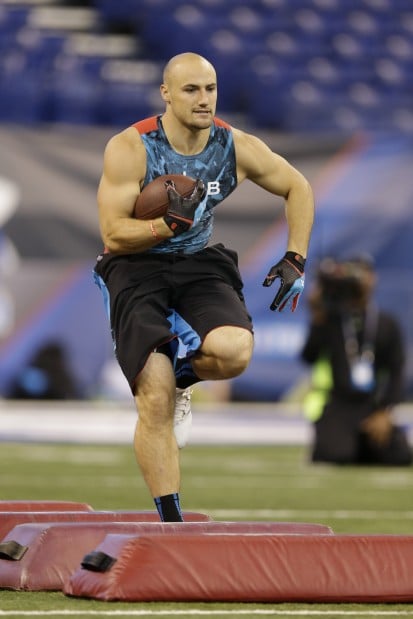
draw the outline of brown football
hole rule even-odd
[[[153,219],[165,215],[168,207],[168,197],[165,182],[168,180],[172,180],[178,193],[185,197],[189,197],[194,189],[196,180],[188,176],[175,174],[170,174],[159,176],[145,186],[135,202],[134,215],[137,219]]]

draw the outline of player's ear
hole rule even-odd
[[[170,98],[168,88],[165,84],[161,84],[160,89],[160,93],[162,98],[166,103],[170,103]]]

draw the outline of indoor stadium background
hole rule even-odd
[[[409,398],[413,391],[413,261],[410,254],[413,241],[413,7],[410,0],[251,0],[247,3],[231,0],[96,0],[74,2],[35,0],[28,2],[0,0],[0,134],[1,284],[0,395],[5,395],[13,378],[45,342],[58,341],[64,346],[82,398],[98,398],[108,392],[103,371],[114,356],[99,291],[92,283],[93,260],[100,250],[95,197],[105,142],[114,132],[143,117],[163,111],[159,91],[163,64],[174,54],[189,50],[203,54],[217,67],[219,92],[218,115],[239,127],[258,135],[303,171],[315,187],[317,214],[309,257],[308,282],[319,259],[326,255],[345,256],[362,252],[372,254],[379,272],[378,302],[398,315],[407,340]],[[268,309],[273,292],[260,286],[270,266],[284,253],[286,230],[280,202],[246,182],[217,210],[215,240],[231,244],[240,254],[247,301],[255,323],[256,347],[251,368],[231,385],[233,399],[274,401],[290,396],[306,376],[298,357],[308,322],[305,295],[296,314],[272,314]]]

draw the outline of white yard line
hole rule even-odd
[[[300,610],[254,609],[214,610],[193,609],[165,610],[95,610],[62,610],[52,611],[26,611],[16,610],[4,611],[0,610],[0,616],[19,616],[36,617],[40,616],[44,617],[49,616],[72,616],[81,617],[100,616],[143,617],[175,617],[208,616],[206,617],[219,616],[254,616],[277,617],[281,616],[285,617],[289,616],[294,617],[374,617],[389,617],[412,616],[411,610],[352,610],[326,610],[306,609]]]

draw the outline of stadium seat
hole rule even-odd
[[[88,59],[67,56],[56,59],[56,70],[50,83],[49,100],[53,121],[71,124],[97,124],[99,116],[99,106],[101,102],[101,92],[102,88],[98,74],[98,70],[103,60],[98,58]]]
[[[30,7],[22,5],[12,6],[13,5],[6,6],[0,6],[0,32],[3,33],[11,32],[16,33],[21,28],[27,24],[29,13],[30,15]]]
[[[155,62],[123,61],[109,60],[102,64],[100,74],[102,94],[100,104],[99,118],[102,123],[117,126],[123,127],[149,115],[153,114],[155,110],[161,111],[161,100],[159,90],[162,70],[160,64]]]
[[[38,77],[38,73],[32,70],[28,57],[21,51],[12,51],[2,58],[0,72],[0,88],[1,92],[0,103],[0,120],[25,124],[30,124],[42,121],[42,115],[44,98],[44,94],[38,86],[39,81]]]

